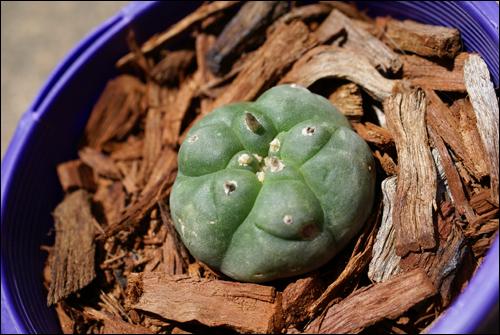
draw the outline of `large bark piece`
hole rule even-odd
[[[499,110],[498,101],[493,84],[490,79],[489,71],[487,65],[478,54],[472,54],[467,59],[464,66],[464,72],[465,84],[476,116],[478,129],[486,152],[489,164],[490,184],[492,200],[498,207],[499,203]]]
[[[398,153],[399,169],[396,196],[398,200],[395,205],[393,213],[393,222],[396,233],[396,255],[403,256],[409,252],[433,248],[436,244],[434,235],[433,216],[432,208],[435,203],[435,198],[437,183],[435,166],[429,146],[425,123],[426,105],[425,93],[420,89],[411,89],[402,87],[399,92],[389,98],[384,104],[388,128],[392,132]]]
[[[160,273],[146,273],[142,274],[132,274],[129,278],[129,284],[127,289],[128,305],[133,308],[156,314],[166,319],[181,322],[197,321],[208,326],[223,327],[228,327],[240,332],[251,333],[268,333],[280,329],[281,317],[281,295],[272,287],[254,284],[192,278],[188,276],[170,276]]]
[[[90,283],[95,278],[94,259],[95,250],[94,237],[94,227],[95,223],[91,213],[89,200],[90,196],[85,190],[78,190],[66,196],[62,203],[58,205],[54,212],[55,226],[57,232],[54,249],[55,255],[52,265],[51,280],[47,301],[49,306],[76,292]]]
[[[359,289],[337,304],[329,308],[324,315],[313,320],[305,329],[304,333],[330,333],[334,334],[343,333],[358,333],[365,328],[385,318],[395,318],[419,302],[435,294],[435,287],[421,268],[416,270],[401,274],[383,283],[378,283]]]

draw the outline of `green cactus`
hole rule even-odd
[[[197,123],[189,132],[179,151],[178,173],[170,199],[171,210],[176,229],[185,245],[194,257],[236,280],[252,282],[262,282],[301,274],[317,268],[329,261],[360,229],[371,211],[374,194],[375,178],[374,161],[368,146],[351,128],[347,120],[324,98],[294,84],[275,86],[264,93],[254,102],[235,103],[218,108]]]

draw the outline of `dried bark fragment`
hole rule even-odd
[[[365,328],[385,318],[394,319],[413,306],[423,300],[435,294],[435,288],[423,270],[417,269],[410,272],[404,273],[394,277],[386,282],[373,284],[358,290],[353,293],[339,303],[329,308],[323,317],[318,317],[309,324],[303,333],[358,333]]]
[[[375,158],[379,161],[382,168],[387,175],[390,176],[397,174],[398,168],[394,162],[394,160],[386,153],[381,154],[377,149],[374,153]]]
[[[66,196],[64,200],[55,209],[54,214],[56,233],[56,239],[54,248],[55,258],[51,265],[51,281],[47,301],[49,306],[76,292],[90,283],[95,278],[94,261],[95,246],[94,243],[94,220],[92,216],[89,201],[89,194],[83,190],[78,190]]]
[[[362,87],[376,100],[381,101],[390,96],[396,81],[387,79],[381,76],[363,55],[347,50],[343,50],[339,48],[329,48],[326,50],[320,47],[319,52],[311,57],[310,55],[303,56],[309,59],[305,61],[299,60],[287,74],[281,79],[280,83],[295,83],[307,87],[322,78],[332,77],[342,79],[346,79],[355,83]]]
[[[195,53],[191,50],[175,50],[177,51],[168,52],[162,60],[152,68],[151,73],[152,78],[159,84],[174,84],[181,81],[186,74],[188,68],[192,65],[195,58]]]
[[[384,73],[397,73],[403,66],[398,54],[391,50],[388,46],[365,30],[359,27],[350,19],[335,8],[315,32],[315,35],[320,43],[324,43],[333,38],[340,36],[344,32],[347,34],[346,39],[343,43],[343,47],[350,49],[353,52],[365,55],[371,64],[376,68]]]
[[[61,329],[64,334],[75,334],[74,329],[75,321],[68,315],[64,309],[64,303],[57,303],[55,307]]]
[[[133,136],[129,136],[125,142],[115,143],[112,148],[110,148],[111,153],[110,157],[115,161],[128,160],[133,160],[137,159],[142,158],[142,156],[144,141]]]
[[[87,145],[93,148],[98,149],[102,147],[106,142],[114,138],[119,139],[127,135],[136,123],[142,113],[140,103],[146,87],[136,78],[128,75],[122,75],[110,81],[109,81],[99,99],[93,109],[84,131],[84,135]]]
[[[239,332],[252,333],[267,333],[280,329],[281,317],[281,295],[272,287],[254,284],[192,278],[188,276],[171,276],[160,273],[145,273],[141,275],[130,274],[127,292],[127,303],[130,307],[159,315],[166,319],[181,322],[197,321],[208,326],[221,326],[231,328]]]
[[[461,44],[460,34],[457,29],[433,25],[422,24],[411,20],[407,20],[401,21],[389,18],[387,18],[383,21],[378,21],[383,24],[385,31],[383,40],[389,45],[395,49],[412,52],[420,56],[446,58],[453,58],[458,54],[461,49]]]
[[[95,202],[101,205],[103,210],[104,215],[108,224],[111,224],[116,222],[120,216],[125,206],[126,196],[121,182],[114,182],[108,185],[100,184],[93,198]]]
[[[454,60],[451,69],[416,55],[402,55],[400,56],[403,62],[403,77],[411,81],[414,85],[429,89],[441,91],[449,91],[464,92],[466,91],[463,72],[463,68],[465,61],[468,57],[468,53],[464,52],[458,55]]]
[[[248,101],[253,99],[264,90],[273,85],[292,63],[308,50],[315,46],[317,42],[312,35],[310,35],[307,27],[300,20],[287,25],[281,25],[269,36],[267,40],[257,51],[251,62],[245,65],[230,87],[215,101],[214,107],[237,101]],[[282,52],[285,47],[288,52]]]
[[[105,177],[112,179],[121,179],[121,175],[119,170],[111,158],[96,150],[90,147],[85,147],[79,151],[79,155],[81,160],[86,164],[91,167],[96,174]]]
[[[308,21],[313,19],[317,19],[323,17],[327,15],[331,12],[331,6],[327,4],[317,3],[318,4],[313,4],[301,6],[293,8],[290,12],[286,13],[273,23],[273,25],[278,25],[282,23],[289,23],[295,20]]]
[[[353,128],[358,134],[362,138],[369,143],[372,143],[383,150],[387,150],[394,145],[394,142],[390,132],[386,129],[376,125],[370,122],[364,123],[357,123],[353,124]]]
[[[282,293],[282,307],[285,325],[296,324],[302,322],[308,315],[303,311],[320,296],[324,289],[324,285],[319,274],[315,273],[304,278],[301,278],[289,284]]]
[[[216,74],[222,74],[229,71],[235,59],[242,53],[262,43],[265,38],[265,31],[267,27],[279,17],[284,14],[287,9],[287,3],[283,1],[255,1],[251,2],[246,2],[226,26],[206,55],[207,63],[211,71]]]
[[[96,188],[96,184],[93,175],[92,169],[87,165],[78,159],[62,163],[57,166],[57,172],[59,180],[64,191],[67,192],[82,188],[93,192]]]
[[[100,311],[89,307],[84,307],[84,314],[94,319],[102,321],[103,325],[102,333],[105,334],[153,334],[153,331],[145,327],[138,325],[133,324],[125,321],[121,318],[108,312],[104,311]]]
[[[383,196],[383,209],[382,222],[377,234],[373,248],[372,257],[371,261],[369,265],[368,276],[373,282],[383,282],[387,280],[401,272],[399,264],[401,258],[395,253],[395,234],[392,216],[396,199],[395,197],[396,193],[397,177],[393,176],[384,180],[381,185]]]
[[[148,110],[145,120],[144,143],[142,156],[143,158],[139,175],[140,185],[145,185],[149,178],[153,168],[158,159],[158,157],[161,153],[163,140],[162,135],[162,123],[161,110],[155,107],[153,107]]]
[[[397,256],[403,256],[409,252],[433,248],[435,244],[432,207],[435,202],[435,197],[437,184],[435,167],[428,143],[427,133],[425,124],[426,100],[424,92],[420,89],[413,89],[401,88],[401,92],[396,93],[384,102],[384,108],[387,119],[387,125],[393,136],[398,154],[399,169],[396,196],[398,200],[394,206],[393,215],[393,222],[396,234],[396,252]]]
[[[340,112],[350,119],[355,120],[359,120],[363,115],[363,102],[360,89],[356,84],[352,83],[349,83],[339,86],[329,97],[330,102],[337,107]]]
[[[141,50],[144,55],[146,55],[155,50],[165,45],[168,41],[189,29],[194,25],[212,15],[229,8],[239,3],[239,1],[215,1],[213,2],[204,4],[175,24],[163,33],[157,34],[152,37],[142,45]],[[136,55],[131,52],[119,59],[116,65],[119,69],[130,62],[136,59]]]
[[[357,8],[355,4],[347,2],[339,1],[320,1],[320,3],[330,6],[341,12],[349,18],[363,22],[372,23],[373,19],[365,13],[361,11]]]
[[[433,130],[429,128],[428,133],[439,153],[440,159],[446,179],[449,191],[451,194],[454,203],[460,215],[465,215],[468,221],[469,222],[473,221],[475,217],[474,213],[466,198],[463,188],[462,182],[448,151],[442,139],[439,135],[435,134]]]
[[[421,253],[410,253],[405,257],[401,259],[400,266],[404,271],[408,271],[418,267],[424,269],[436,288],[440,293],[443,300],[443,304],[446,305],[451,301],[451,284],[454,278],[455,273],[461,264],[465,253],[464,238],[462,231],[458,228],[454,222],[455,218],[453,209],[449,203],[443,203],[441,206],[441,211],[438,216],[438,245],[436,250],[431,252],[429,251]]]
[[[200,77],[197,81],[203,84],[215,79],[216,78],[210,71],[207,64],[206,59],[206,55],[209,49],[212,47],[216,40],[216,38],[214,35],[210,35],[203,33],[201,33],[196,36],[195,47],[195,51],[197,67],[197,74]]]
[[[434,132],[440,135],[453,151],[463,162],[467,169],[478,179],[488,174],[487,168],[483,152],[481,143],[470,143],[470,138],[477,138],[472,134],[477,132],[477,128],[470,124],[464,122],[460,122],[434,91],[426,90],[426,96],[429,101],[426,118],[429,126]]]
[[[498,206],[499,204],[499,109],[498,102],[493,84],[490,79],[490,75],[486,64],[478,54],[472,54],[467,59],[464,66],[464,73],[465,83],[476,117],[478,129],[486,152],[489,165],[490,182],[493,202]]]
[[[166,228],[167,232],[166,238],[162,248],[163,250],[164,273],[168,275],[180,275],[187,272],[189,264],[189,254],[184,245],[178,236],[168,210],[163,202],[159,202],[159,206],[161,217],[163,224]]]

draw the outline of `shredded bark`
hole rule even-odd
[[[152,68],[151,73],[152,78],[159,84],[174,84],[180,81],[181,82],[187,71],[190,66],[192,65],[195,58],[195,53],[191,50],[179,50],[170,52],[157,64]]]
[[[259,285],[216,280],[198,279],[183,275],[179,276],[171,276],[159,273],[146,273],[142,275],[133,274],[129,278],[129,284],[127,289],[128,303],[130,307],[159,315],[166,319],[183,322],[196,321],[209,326],[222,327],[228,327],[237,331],[247,333],[266,333],[280,328],[281,296],[273,287]]]
[[[424,92],[420,89],[410,89],[402,88],[400,92],[389,98],[384,104],[384,108],[389,129],[392,133],[397,148],[399,165],[398,182],[396,196],[399,200],[395,205],[393,212],[393,222],[396,233],[396,255],[403,256],[412,251],[434,248],[436,244],[434,235],[433,214],[432,207],[435,203],[436,185],[436,171],[428,143],[427,133],[425,125],[426,101]]]
[[[86,147],[79,151],[79,155],[82,162],[91,167],[96,174],[105,177],[112,179],[120,179],[121,175],[119,170],[111,158],[103,154],[99,151],[90,147]]]
[[[370,122],[364,123],[356,123],[352,125],[354,129],[358,134],[361,137],[366,141],[373,144],[379,148],[385,150],[387,150],[394,146],[394,141],[390,132],[390,131],[382,127],[376,125]]]
[[[63,202],[58,205],[54,212],[55,228],[57,232],[54,248],[55,257],[52,263],[51,280],[47,301],[49,306],[58,302],[62,299],[88,285],[95,278],[94,259],[95,250],[94,237],[94,220],[91,213],[89,201],[90,194],[83,190],[78,190],[68,195]]]
[[[310,323],[303,333],[358,333],[364,328],[373,324],[385,318],[396,318],[415,304],[435,294],[436,290],[434,286],[425,273],[420,268],[413,271],[401,274],[383,283],[373,284],[358,290],[337,304],[332,306],[326,311],[325,315],[317,318]]]
[[[87,165],[78,159],[59,164],[57,167],[57,172],[60,183],[62,187],[65,192],[70,192],[77,189],[85,189],[89,191],[95,191],[96,185],[93,174],[92,169]]]
[[[339,109],[339,111],[351,120],[359,120],[363,115],[363,102],[361,92],[357,84],[351,83],[340,85],[329,97],[330,102]]]

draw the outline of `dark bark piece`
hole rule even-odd
[[[127,303],[130,307],[158,315],[166,319],[181,322],[197,321],[208,326],[217,327],[229,327],[239,332],[250,333],[267,333],[281,329],[281,295],[272,287],[254,284],[192,278],[187,276],[171,276],[160,273],[145,273],[141,274],[130,274],[127,292]]]
[[[401,87],[399,92],[392,96],[384,102],[384,109],[387,119],[387,125],[393,136],[398,154],[399,169],[396,196],[397,200],[393,213],[393,222],[396,233],[396,255],[403,256],[412,251],[418,251],[435,247],[436,243],[434,235],[433,214],[432,206],[435,202],[435,198],[437,183],[435,165],[430,151],[425,123],[426,105],[426,98],[424,92],[420,89],[409,89]]]
[[[61,329],[64,334],[73,334],[75,333],[74,328],[75,322],[66,312],[64,308],[64,303],[57,303],[55,307]]]
[[[164,203],[165,202],[159,202],[160,215],[163,223],[166,227],[167,233],[162,249],[163,249],[163,253],[164,273],[168,275],[179,275],[184,274],[187,272],[189,264],[189,254],[179,237],[176,231],[168,209]]]
[[[268,87],[272,86],[289,67],[296,60],[307,51],[316,45],[316,40],[310,35],[307,27],[300,20],[287,25],[281,25],[269,36],[267,40],[256,52],[251,63],[246,64],[232,84],[214,103],[214,108],[231,102],[252,100]],[[287,52],[282,52],[285,45]]]
[[[122,75],[110,81],[109,81],[99,99],[93,109],[84,131],[84,135],[87,145],[98,150],[108,141],[114,139],[120,139],[127,135],[142,114],[140,103],[145,91],[145,86],[137,78],[127,75]]]
[[[428,133],[439,153],[440,159],[446,178],[449,190],[455,205],[460,215],[465,215],[469,223],[476,219],[473,210],[469,204],[463,189],[463,185],[461,181],[458,173],[443,140],[439,135],[435,134],[433,130],[429,127]]]
[[[343,114],[348,118],[352,120],[359,120],[363,115],[363,102],[361,92],[359,88],[356,84],[352,83],[349,83],[339,86],[329,97],[330,102],[339,109],[339,111]]]
[[[208,17],[226,9],[230,8],[239,3],[239,1],[216,1],[204,4],[165,31],[152,37],[142,45],[141,50],[144,55],[147,55],[151,52],[163,46],[175,37],[186,31],[195,25]],[[116,65],[119,69],[120,68],[128,64],[132,61],[136,59],[136,55],[131,52],[119,59]]]
[[[284,321],[287,326],[304,321],[307,316],[305,312],[306,308],[318,298],[322,293],[325,286],[318,272],[311,275],[304,278],[301,278],[289,284],[282,293],[282,306]]]
[[[449,203],[443,203],[441,206],[441,211],[438,216],[437,224],[438,232],[438,245],[435,251],[429,251],[421,253],[410,253],[405,257],[401,259],[400,265],[404,272],[417,268],[424,269],[436,288],[440,293],[443,300],[443,304],[446,305],[451,301],[451,284],[457,271],[463,260],[465,253],[464,237],[462,232],[456,225],[454,211]]]
[[[85,189],[89,191],[93,191],[96,189],[96,185],[93,174],[92,169],[87,165],[78,159],[59,164],[57,167],[57,171],[58,177],[62,187],[65,192],[69,192],[79,188]]]
[[[476,212],[477,214],[481,215],[489,212],[498,207],[494,205],[491,199],[491,191],[488,189],[480,189],[479,191],[470,198],[470,204]]]
[[[339,303],[329,308],[323,317],[319,317],[313,320],[306,328],[304,333],[358,333],[365,328],[385,318],[394,319],[419,302],[435,294],[436,290],[434,286],[424,271],[419,268],[410,272],[404,273],[394,277],[386,282],[374,284],[361,288],[350,295]]]
[[[52,263],[51,280],[47,301],[49,306],[76,292],[90,283],[95,278],[94,261],[95,248],[94,239],[94,219],[92,216],[89,201],[90,194],[83,190],[78,190],[66,196],[64,200],[56,208],[53,215],[55,220],[56,238],[54,249],[55,257]]]
[[[355,4],[347,2],[339,1],[320,1],[321,4],[327,5],[341,12],[349,18],[363,22],[372,23],[373,19],[365,13],[361,11],[357,8]]]
[[[477,54],[472,54],[467,59],[464,66],[464,72],[465,84],[476,116],[477,126],[486,153],[486,157],[488,164],[490,179],[490,188],[492,195],[492,200],[495,205],[499,205],[499,133],[499,108],[498,101],[492,81],[490,79],[490,74],[487,66],[483,59]]]
[[[390,132],[385,128],[376,125],[370,122],[364,123],[357,123],[353,124],[353,128],[358,134],[361,137],[366,141],[375,145],[381,149],[385,150],[389,149],[394,146],[394,142]]]
[[[86,164],[92,168],[96,174],[107,178],[114,179],[121,179],[121,175],[118,168],[110,157],[105,155],[99,151],[94,149],[90,147],[85,147],[79,151],[79,155],[81,160]]]
[[[355,83],[362,87],[376,100],[381,101],[390,96],[396,82],[382,77],[363,55],[348,50],[344,50],[340,48],[319,46],[313,53],[314,49],[297,62],[289,72],[281,79],[280,83],[295,83],[307,87],[311,85],[319,79],[331,77],[342,79],[346,79]]]
[[[383,39],[387,44],[396,49],[411,52],[421,56],[430,57],[449,58],[453,58],[460,52],[462,44],[459,31],[454,28],[423,24],[410,20],[401,21],[388,18],[383,23],[385,30]]]
[[[152,78],[159,84],[175,84],[181,81],[186,75],[188,68],[192,65],[195,58],[195,53],[191,50],[175,50],[177,51],[168,52],[161,61],[152,68],[151,73]]]
[[[398,54],[391,50],[388,46],[364,29],[360,27],[350,19],[335,8],[315,32],[315,35],[321,43],[325,43],[333,38],[342,36],[345,32],[345,41],[343,41],[342,46],[351,50],[356,53],[363,54],[375,68],[384,73],[397,73],[403,66]]]
[[[125,207],[126,195],[123,189],[123,186],[121,182],[114,182],[108,185],[106,184],[100,184],[93,198],[96,203],[100,204],[103,210],[104,215],[108,224],[112,224],[116,222],[120,216]]]
[[[426,89],[442,91],[464,92],[466,91],[463,72],[463,68],[465,61],[469,54],[464,52],[458,55],[454,60],[451,69],[416,55],[401,55],[400,57],[403,62],[403,77],[411,81],[412,84],[422,87]]]
[[[382,222],[377,234],[373,247],[372,258],[369,265],[368,276],[373,282],[383,282],[387,280],[401,272],[399,264],[401,258],[395,253],[395,231],[392,217],[396,199],[395,197],[396,193],[397,177],[393,176],[384,180],[381,185],[383,196],[383,209]]]
[[[146,184],[150,177],[153,168],[157,161],[162,150],[163,134],[161,110],[155,107],[150,107],[145,118],[144,141],[143,151],[142,155],[143,159],[141,165],[141,169],[139,173],[140,177],[139,178],[141,186]]]
[[[227,25],[217,39],[215,43],[208,51],[206,58],[209,69],[214,73],[220,75],[226,73],[230,70],[235,59],[241,54],[250,49],[255,47],[264,41],[266,28],[279,17],[284,14],[287,9],[287,3],[284,1],[253,1],[245,3]]]
[[[327,15],[331,12],[331,6],[327,4],[317,3],[319,4],[313,4],[301,6],[293,8],[290,12],[286,13],[273,23],[273,25],[277,25],[281,23],[289,23],[295,20],[307,21],[315,19],[318,19]]]
[[[426,90],[426,96],[429,101],[426,118],[429,126],[434,132],[440,135],[458,157],[462,160],[468,171],[478,179],[488,174],[485,158],[483,152],[481,143],[470,143],[473,137],[473,133],[477,133],[477,127],[467,122],[461,122],[443,102],[434,91]]]
[[[104,311],[100,311],[89,307],[84,307],[84,313],[88,316],[94,319],[99,320],[103,323],[103,327],[102,332],[104,334],[155,334],[152,330],[142,326],[133,324],[125,321],[121,318],[108,312]]]

